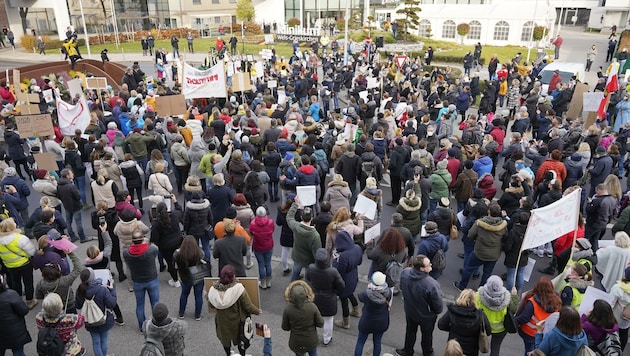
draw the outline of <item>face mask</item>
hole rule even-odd
[[[429,137],[434,135],[434,132],[430,131],[428,131],[427,133],[427,137],[428,135]]]

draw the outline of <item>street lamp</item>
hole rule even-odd
[[[110,0],[110,4],[112,15],[112,22],[115,39],[116,47],[119,48],[119,35],[117,22],[117,18],[114,4],[114,0]]]
[[[79,0],[80,9],[83,26],[85,37],[85,41],[87,49],[88,54],[88,58],[92,59],[91,58],[91,52],[89,42],[89,38],[86,25],[84,12],[82,2],[82,0]]]

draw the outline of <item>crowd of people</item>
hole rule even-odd
[[[630,301],[630,208],[620,180],[630,171],[625,159],[630,135],[630,108],[624,82],[611,96],[607,115],[586,128],[583,120],[565,115],[577,78],[544,91],[535,73],[541,69],[523,70],[518,57],[502,65],[494,55],[488,66],[490,80],[481,82],[477,73],[457,75],[449,68],[424,72],[421,58],[412,60],[399,70],[391,58],[383,63],[371,63],[368,48],[344,65],[342,56],[296,49],[291,59],[270,58],[252,96],[194,99],[182,117],[161,115],[154,97],[175,91],[163,80],[150,90],[138,65],[128,69],[120,90],[85,91],[91,111],[90,125],[70,136],[61,135],[56,110],[50,109],[56,134],[40,138],[46,151],[54,154],[58,170],[36,169],[30,161],[37,149],[25,154],[26,140],[16,131],[12,92],[0,82],[7,147],[0,185],[0,256],[3,266],[0,295],[11,317],[2,320],[16,336],[0,340],[0,349],[23,355],[23,345],[31,341],[23,318],[43,299],[36,321],[41,334],[54,327],[68,356],[86,352],[75,331],[86,325],[95,355],[107,355],[109,328],[124,324],[108,265],[114,261],[118,283],[125,282],[136,299],[137,329],[147,337],[144,349],[160,348],[168,355],[184,355],[185,322],[169,316],[168,307],[160,302],[159,272],[169,273],[168,286],[181,289],[177,316],[183,320],[191,290],[194,296],[194,319],[200,320],[204,300],[215,309],[216,336],[229,356],[234,345],[243,356],[250,339],[241,333],[251,314],[261,314],[238,279],[257,265],[261,294],[272,287],[272,257],[275,243],[280,242],[282,275],[287,277],[282,328],[290,332],[289,347],[298,355],[316,355],[318,346],[332,343],[334,328],[359,328],[354,355],[361,355],[368,335],[373,334],[374,354],[380,354],[382,337],[389,327],[389,307],[394,295],[403,295],[406,326],[404,346],[395,350],[398,355],[413,355],[419,326],[423,355],[437,354],[432,341],[435,325],[449,334],[445,355],[499,354],[506,333],[519,333],[527,354],[574,355],[583,345],[605,352],[625,348],[630,324],[627,318]],[[532,209],[546,206],[581,187],[579,229],[534,250],[520,251]],[[524,291],[523,273],[530,254],[552,257],[549,266],[540,271],[557,278],[541,277],[530,291]],[[442,271],[459,263],[461,278],[453,284],[460,292],[454,304],[443,306]],[[84,261],[59,240],[90,243],[82,222],[82,211],[87,211],[99,244],[90,244]],[[615,296],[615,303],[596,301],[591,312],[580,316],[577,310],[589,286],[597,286]],[[358,268],[366,255],[370,264],[367,289],[358,292]],[[459,236],[463,244],[463,262],[446,260],[445,253]],[[373,216],[353,212],[358,198],[377,206]],[[363,233],[383,221],[390,223],[376,238],[366,242]],[[614,245],[598,246],[611,221]],[[98,322],[84,311],[94,303],[105,317]],[[212,275],[220,277],[204,296],[203,278]],[[62,83],[35,81],[29,89],[54,88]],[[28,206],[32,189],[41,195],[39,207]],[[313,200],[299,194],[299,187],[315,187]],[[265,327],[265,351],[271,354],[270,331]],[[543,325],[549,315],[558,315],[555,327]],[[145,317],[145,295],[149,296],[152,318]],[[481,279],[477,292],[469,287],[471,280]],[[40,269],[42,279],[35,286],[34,269]],[[503,254],[505,268],[494,268]],[[269,80],[277,80],[278,88],[267,88]],[[61,87],[63,100],[74,100]],[[334,321],[340,299],[341,319]],[[216,259],[219,271],[212,273],[212,261]],[[385,205],[396,210],[386,215]],[[349,317],[360,318],[355,327]],[[323,328],[320,341],[316,328]]]

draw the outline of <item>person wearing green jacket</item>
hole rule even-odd
[[[431,183],[432,187],[429,197],[430,199],[429,214],[435,210],[437,206],[437,202],[443,197],[449,197],[449,184],[451,183],[452,179],[451,175],[447,169],[447,160],[443,160],[438,162],[436,166],[437,169],[430,175],[429,179]]]
[[[305,281],[297,280],[292,282],[286,289],[284,294],[287,305],[283,311],[282,324],[282,329],[286,331],[290,331],[289,348],[298,355],[304,355],[307,353],[311,356],[317,355],[317,346],[319,341],[316,328],[323,327],[324,321],[317,306],[313,302],[315,297],[311,288]]]
[[[125,139],[125,143],[129,144],[130,151],[134,159],[139,163],[140,167],[145,167],[148,162],[148,155],[147,144],[148,144],[156,139],[152,136],[146,135],[143,130],[139,128],[135,128],[131,134]]]
[[[317,249],[321,248],[321,240],[319,234],[315,228],[311,223],[313,216],[313,211],[308,207],[303,209],[301,222],[296,222],[295,215],[301,200],[296,196],[295,200],[288,212],[286,217],[288,226],[294,232],[294,244],[292,254],[292,258],[294,262],[291,281],[297,280],[303,268],[307,268],[310,264],[315,262],[315,257]]]
[[[207,191],[212,187],[213,165],[213,156],[217,155],[216,146],[214,143],[209,143],[208,148],[209,152],[204,155],[201,160],[199,164],[199,171],[205,175],[206,191]]]

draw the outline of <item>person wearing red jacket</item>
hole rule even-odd
[[[563,271],[557,267],[564,267],[559,265],[558,261],[562,253],[568,249],[572,247],[574,239],[575,230],[563,235],[556,239],[553,243],[553,256],[549,266],[543,269],[539,269],[540,272],[545,274],[556,275],[556,268],[558,268],[558,273]],[[577,234],[575,239],[583,238],[585,234],[584,222],[581,212],[578,221],[578,225]],[[563,264],[566,265],[566,262]]]
[[[269,218],[267,209],[261,205],[256,211],[256,216],[250,224],[249,230],[252,238],[253,238],[252,247],[258,263],[259,275],[259,287],[264,290],[271,287],[271,280],[272,276],[271,261],[274,243],[273,238],[273,233],[275,228],[274,221]]]
[[[556,172],[556,178],[562,182],[566,179],[567,173],[566,168],[562,161],[562,152],[559,150],[553,150],[551,153],[551,157],[545,160],[541,165],[536,173],[535,184],[540,183],[543,179],[546,172],[552,170]]]
[[[561,78],[559,70],[555,69],[557,70],[554,70],[554,73],[550,79],[548,89],[548,94],[551,94],[556,88],[557,84],[562,82],[562,78]]]

